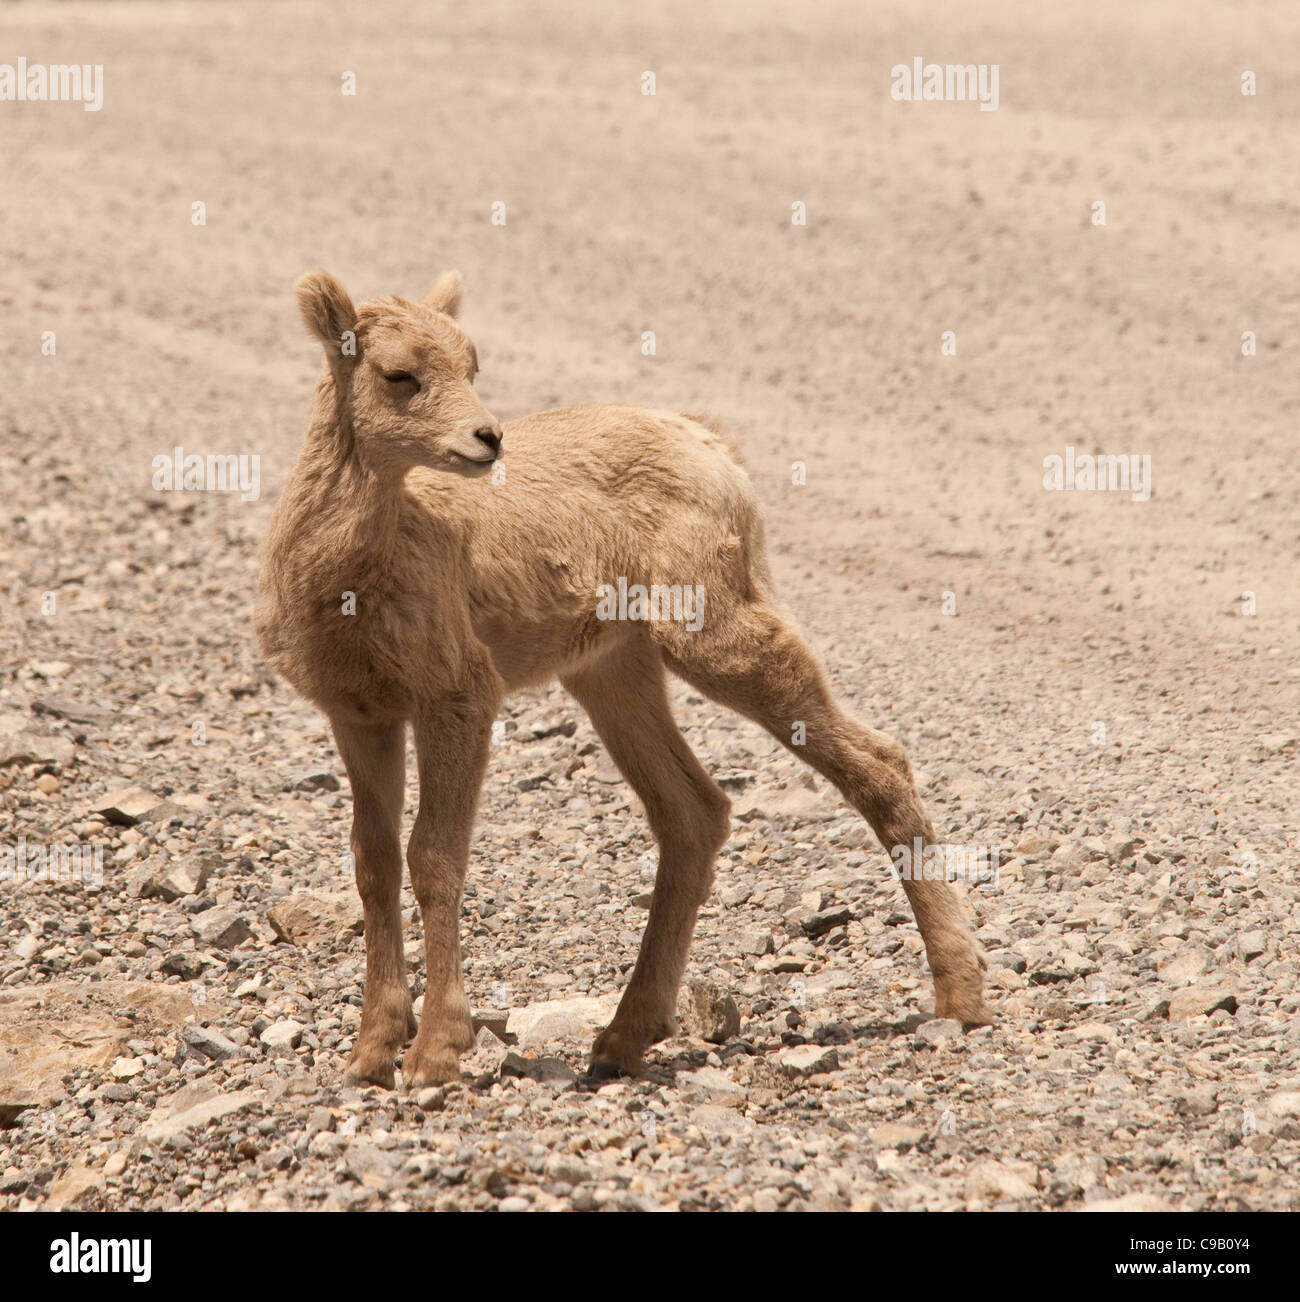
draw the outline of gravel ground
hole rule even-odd
[[[519,3],[482,5],[454,33],[400,5],[359,33],[349,7],[25,4],[5,15],[14,50],[57,61],[62,16],[80,10],[78,55],[105,64],[105,107],[1,104],[14,183],[0,201],[11,271],[0,291],[6,380],[1,396],[0,854],[73,844],[102,854],[102,871],[0,886],[0,1208],[981,1209],[1296,1209],[1300,1151],[1300,883],[1295,872],[1300,635],[1292,345],[1300,296],[1294,177],[1300,90],[1270,69],[1300,18],[1169,2],[1145,6],[1142,43],[1124,4],[1064,5],[1030,19],[1008,6],[873,7],[728,4],[603,10],[597,24]],[[656,859],[641,816],[581,712],[557,687],[509,703],[485,787],[462,918],[468,987],[481,1029],[459,1085],[408,1095],[340,1084],[360,1013],[364,942],[345,852],[351,797],[323,721],[265,668],[250,635],[259,542],[302,433],[317,362],[288,291],[297,272],[323,262],[358,295],[420,292],[453,261],[468,277],[465,319],[484,358],[483,396],[498,415],[599,398],[714,412],[742,449],[767,512],[777,583],[852,709],[908,747],[933,821],[949,842],[998,850],[997,880],[960,884],[987,952],[996,1025],[969,1032],[936,1018],[921,942],[887,859],[861,820],[760,731],[681,688],[674,698],[688,739],[733,798],[735,821],[692,952],[681,1036],[654,1048],[642,1077],[601,1084],[583,1075],[592,1033],[607,1020],[636,955]],[[891,102],[888,67],[914,56],[1001,61],[1001,108]],[[1043,491],[1042,457],[1066,448],[1152,456],[1152,497]],[[175,447],[261,456],[261,496],[153,490],[150,460]],[[403,900],[413,987],[421,992],[421,927],[409,888]],[[1260,95],[1239,96],[1241,70],[1258,69]]]

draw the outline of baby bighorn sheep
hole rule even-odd
[[[458,1056],[474,1044],[457,935],[463,882],[493,722],[507,693],[557,677],[585,709],[617,766],[642,800],[661,855],[641,952],[614,1018],[593,1043],[593,1070],[635,1073],[648,1046],[674,1033],[676,999],[698,910],[710,892],[716,854],[728,836],[729,802],[688,748],[669,710],[665,670],[758,723],[836,786],[869,823],[886,849],[936,841],[899,745],[841,712],[815,659],[774,600],[761,523],[748,478],[712,429],[686,416],[613,404],[549,411],[500,426],[475,394],[476,347],[457,322],[460,276],[446,273],[421,303],[383,296],[356,308],[335,279],[314,271],[297,283],[299,308],[327,355],[305,447],[276,511],[268,543],[256,626],[271,664],[329,716],[355,799],[351,843],[364,914],[367,975],[360,1028],[347,1079],[393,1087],[395,1056],[414,1034],[401,1068],[407,1087],[459,1078]],[[905,882],[935,981],[937,1015],[976,1024],[992,1020],[982,994],[983,959],[950,887],[916,872]],[[414,732],[421,792],[406,856],[425,931],[426,987],[418,1035],[405,968],[399,907],[406,723]],[[635,587],[706,597],[701,618],[613,618],[606,586],[633,594],[627,615],[644,614]],[[491,473],[505,443],[504,475]]]

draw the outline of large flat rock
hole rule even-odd
[[[197,1015],[187,988],[147,982],[114,981],[88,983],[58,982],[37,989],[0,990],[0,1125],[10,1125],[24,1108],[44,1106],[65,1095],[63,1076],[81,1067],[105,1069],[125,1053],[128,1039],[175,1031]]]

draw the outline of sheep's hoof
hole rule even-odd
[[[403,1084],[406,1089],[414,1091],[429,1086],[459,1081],[461,1077],[458,1052],[450,1048],[436,1051],[419,1052],[413,1047],[403,1060],[402,1069]]]
[[[627,1021],[621,1024],[617,1016],[614,1021],[596,1037],[593,1047],[589,1075],[604,1078],[620,1075],[637,1075],[642,1069],[644,1052],[654,1043],[669,1037],[676,1032],[675,1024],[656,1021],[641,1028],[630,1027]]]
[[[634,1073],[626,1072],[616,1064],[598,1059],[593,1055],[587,1073],[589,1078],[596,1081],[606,1081],[615,1079],[620,1076]]]
[[[353,1051],[344,1075],[344,1084],[348,1086],[360,1086],[373,1085],[390,1090],[395,1087],[395,1068],[393,1051],[387,1049],[377,1050],[365,1049],[359,1044]]]
[[[936,1018],[956,1020],[966,1026],[990,1025],[995,1023],[996,1015],[985,1001],[981,990],[961,989],[943,992],[936,987]]]

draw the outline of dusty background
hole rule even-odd
[[[1295,373],[1300,88],[1291,73],[1300,15],[1284,4],[760,4],[532,5],[121,3],[5,5],[0,61],[103,63],[105,106],[0,103],[0,357],[0,611],[0,841],[103,846],[105,887],[0,886],[0,1206],[1294,1208],[1300,1133],[1300,905],[1293,812],[1300,666]],[[546,406],[612,399],[716,414],[740,446],[764,502],[779,586],[856,713],[907,744],[935,821],[953,842],[1000,848],[1000,881],[971,892],[1001,1023],[964,1037],[938,1022],[915,928],[865,826],[754,728],[680,693],[687,735],[732,791],[738,816],[689,970],[736,1001],[741,1029],[719,1045],[686,1035],[655,1050],[645,1079],[596,1088],[581,1079],[586,1047],[636,952],[653,848],[585,720],[559,691],[513,702],[486,787],[463,921],[471,999],[518,1043],[483,1039],[460,1087],[413,1098],[339,1087],[359,1008],[362,948],[345,864],[348,790],[322,722],[267,673],[249,636],[259,541],[300,439],[320,355],[299,324],[289,286],[310,265],[330,268],[355,295],[422,293],[441,268],[459,266],[484,368],[480,391],[501,419]],[[151,492],[150,459],[175,447],[261,455],[262,498]],[[1000,65],[1000,108],[890,100],[890,67],[914,58]],[[1066,449],[1152,456],[1153,496],[1044,492],[1041,459]],[[122,785],[148,789],[133,827],[96,813]]]

